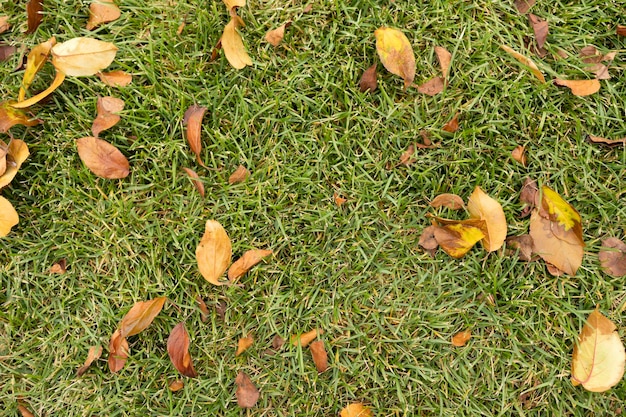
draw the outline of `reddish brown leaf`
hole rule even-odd
[[[618,25],[617,24],[616,33],[619,36],[626,36],[626,26]]]
[[[207,322],[209,317],[209,311],[207,306],[203,299],[198,295],[197,294],[196,299],[198,306],[201,312],[201,321],[203,322]]]
[[[124,102],[120,99],[108,96],[106,97],[99,97],[97,101],[97,116],[92,125],[92,133],[94,137],[98,137],[101,132],[115,126],[121,119],[117,113],[123,110],[124,106]]]
[[[435,52],[439,61],[442,72],[442,77],[445,83],[447,82],[451,61],[452,56],[449,51],[444,48],[439,46],[435,46]]]
[[[227,309],[227,305],[225,301],[221,300],[215,306],[215,310],[217,314],[222,321],[225,321],[225,314]]]
[[[113,87],[124,87],[129,85],[132,81],[132,75],[120,70],[115,70],[117,71],[105,72],[106,73],[100,72],[96,74],[104,84]]]
[[[620,277],[626,276],[626,244],[617,238],[611,237],[602,241],[602,247],[598,255],[602,269],[611,276]]]
[[[118,328],[113,334],[110,340],[109,345],[109,350],[108,365],[111,372],[115,373],[122,369],[124,366],[129,353],[129,346],[127,341],[121,334],[120,330]]]
[[[96,346],[91,346],[89,349],[87,358],[82,366],[77,370],[77,376],[80,376],[84,374],[93,362],[93,361],[101,357],[102,351],[102,346],[98,345]]]
[[[518,250],[518,255],[520,259],[524,261],[529,262],[533,259],[533,241],[531,236],[527,234],[519,236],[511,236],[507,237],[506,242],[507,248],[513,250]]]
[[[167,298],[165,297],[159,297],[154,299],[135,303],[131,309],[126,314],[121,321],[119,328],[122,337],[132,336],[137,334],[148,327],[161,310]]]
[[[167,342],[167,350],[171,361],[175,368],[183,375],[192,378],[196,377],[198,375],[194,369],[191,357],[188,350],[190,343],[189,336],[182,322],[175,326],[170,335]]]
[[[536,0],[516,0],[515,3],[515,7],[517,8],[518,12],[522,14],[526,14],[534,4],[535,4]]]
[[[275,29],[268,31],[265,36],[265,40],[273,46],[276,47],[283,41],[285,31],[291,24],[290,20],[284,24]]]
[[[175,380],[171,382],[170,382],[168,386],[169,390],[173,392],[176,392],[180,390],[184,387],[184,382],[181,380]]]
[[[452,345],[457,347],[461,347],[465,345],[469,340],[471,337],[471,332],[470,330],[466,330],[455,334],[452,338]]]
[[[247,272],[254,266],[260,262],[263,258],[272,254],[272,251],[270,250],[253,249],[245,252],[243,256],[233,263],[230,267],[228,271],[228,277],[231,282],[235,282],[237,280]]]
[[[520,193],[520,202],[524,204],[522,211],[520,215],[521,218],[527,217],[531,212],[535,206],[539,204],[538,186],[536,181],[529,178],[525,178],[522,189]]]
[[[66,259],[62,259],[57,262],[53,264],[49,271],[50,274],[64,274],[67,270],[67,263]]]
[[[376,64],[374,64],[365,70],[359,82],[359,87],[361,92],[365,92],[369,91],[370,93],[374,92],[377,88],[377,81]]]
[[[7,60],[15,53],[17,49],[15,46],[6,44],[0,42],[0,62],[2,62]]]
[[[259,391],[256,387],[251,380],[248,375],[240,371],[237,376],[235,382],[237,386],[236,395],[238,405],[242,408],[251,408],[255,406],[258,400],[260,395]]]
[[[426,94],[430,96],[434,96],[440,93],[444,90],[445,85],[443,77],[436,77],[418,86],[418,91],[421,93]]]
[[[312,357],[316,367],[318,373],[324,373],[328,368],[328,356],[324,346],[324,342],[320,340],[311,343],[309,347],[311,351]]]
[[[28,409],[22,402],[18,402],[18,410],[20,413],[22,417],[35,417],[33,413],[31,413]]]
[[[197,173],[189,168],[183,167],[183,169],[191,179],[195,187],[198,191],[203,198],[205,195],[205,190],[204,186]]]
[[[527,164],[527,160],[525,152],[525,147],[521,145],[518,145],[511,153],[512,158],[526,168]]]
[[[187,126],[186,133],[186,137],[192,151],[196,156],[198,162],[202,165],[200,154],[202,149],[201,138],[201,134],[202,120],[207,109],[204,107],[194,104],[187,109],[184,115],[183,124]]]
[[[438,195],[430,202],[430,206],[434,208],[446,207],[453,210],[457,210],[464,209],[465,205],[461,197],[455,194],[445,193]]]
[[[285,341],[280,335],[275,335],[273,339],[272,340],[272,348],[276,349],[276,350],[280,349],[284,345]]]
[[[338,207],[341,207],[347,200],[346,198],[341,195],[337,192],[334,192],[333,197],[333,199],[335,203]]]
[[[239,339],[238,342],[237,350],[236,351],[235,356],[239,356],[240,355],[253,345],[254,341],[254,340],[253,336],[249,335],[247,336]]]
[[[548,26],[548,22],[531,13],[528,16],[535,35],[536,42],[539,49],[542,49],[547,38],[549,30]]]
[[[84,137],[76,141],[79,157],[87,167],[91,171],[96,175],[103,178],[112,179],[119,179],[124,178],[129,175],[129,163],[125,156],[114,146],[103,140],[93,137]]]
[[[415,146],[420,149],[430,149],[435,148],[439,146],[438,144],[434,144],[429,137],[427,132],[423,130],[422,129],[419,133],[422,138],[423,142],[424,143],[416,143]]]
[[[410,144],[407,148],[407,149],[400,157],[399,164],[401,165],[408,166],[415,162],[413,155],[415,151],[415,146],[414,144]]]
[[[231,185],[243,182],[250,176],[250,172],[249,171],[245,166],[241,165],[239,165],[237,169],[230,175],[228,181]]]
[[[599,91],[601,85],[598,79],[580,80],[565,80],[556,78],[554,82],[556,85],[568,87],[574,95],[579,96],[586,96],[591,95]]]
[[[443,126],[442,130],[446,131],[447,132],[452,133],[456,132],[459,128],[458,117],[458,113],[456,113],[454,117],[448,122]]]
[[[43,18],[43,0],[29,0],[26,7],[27,11],[27,18],[28,26],[26,34],[34,33],[40,24]]]
[[[439,227],[433,225],[424,229],[420,237],[418,244],[425,249],[428,254],[432,257],[434,257],[437,249],[440,246],[435,238],[435,230]]]
[[[588,139],[588,140],[593,143],[601,144],[609,146],[621,146],[626,145],[626,137],[619,139],[609,139],[601,137],[590,135],[589,134]]]
[[[302,334],[296,335],[291,335],[291,341],[292,345],[296,346],[301,345],[302,347],[306,347],[319,336],[324,333],[322,329],[314,329],[310,331]]]
[[[592,45],[584,46],[580,51],[580,57],[584,63],[597,63],[602,61],[603,55],[598,51],[596,47]]]

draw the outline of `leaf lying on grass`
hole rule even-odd
[[[52,48],[52,63],[57,70],[68,76],[89,76],[93,75],[109,66],[113,61],[116,55],[118,48],[111,43],[87,37],[80,37],[71,39],[65,42],[56,44]]]
[[[0,177],[0,189],[10,184],[16,175],[22,164],[26,160],[30,153],[28,147],[25,142],[19,139],[13,139],[6,150],[6,154],[2,154],[2,159],[5,163],[5,167],[4,171]],[[4,143],[0,141],[0,146],[4,146]]]
[[[98,72],[97,75],[104,84],[113,87],[124,87],[129,85],[132,81],[132,75],[120,70],[108,72]]]
[[[83,137],[76,141],[79,157],[91,172],[100,177],[108,179],[119,179],[127,177],[130,172],[130,168],[129,163],[125,156],[113,145],[103,140],[93,137]]]
[[[465,205],[461,197],[455,194],[445,193],[438,195],[430,202],[430,206],[434,208],[446,207],[453,210],[459,210],[465,208]]]
[[[321,373],[325,372],[328,368],[328,356],[324,346],[324,342],[320,340],[311,343],[309,347],[311,352],[314,363],[318,372]]]
[[[377,65],[373,63],[373,65],[367,68],[362,75],[359,84],[359,88],[361,92],[368,92],[373,93],[377,88],[377,76],[376,69]]]
[[[189,349],[190,342],[189,335],[183,323],[181,322],[172,329],[167,341],[167,350],[171,361],[175,368],[183,375],[192,378],[197,377],[197,374],[193,366],[193,362],[188,349]]]
[[[17,225],[19,222],[19,217],[16,211],[10,202],[4,197],[0,196],[0,237],[4,237],[9,233],[13,226]]]
[[[376,40],[376,49],[379,57],[385,68],[393,74],[401,77],[404,81],[404,87],[405,89],[412,84],[415,76],[415,59],[412,47],[407,37],[398,29],[386,27],[381,27],[374,32]]]
[[[519,62],[528,68],[533,74],[538,79],[543,83],[545,83],[545,77],[534,62],[529,58],[517,52],[508,46],[506,45],[501,45],[500,48],[502,49],[514,58]]]
[[[554,82],[556,85],[568,87],[574,95],[579,96],[586,96],[591,95],[599,91],[601,86],[599,79],[579,80],[565,80],[556,78]]]
[[[221,39],[221,46],[228,61],[232,67],[239,70],[244,68],[247,66],[252,65],[252,61],[246,50],[241,36],[238,31],[238,27],[243,26],[243,21],[235,15],[225,27]]]
[[[470,340],[471,336],[471,331],[467,330],[457,333],[452,337],[451,342],[453,346],[460,347],[465,346],[466,343]]]
[[[486,194],[478,185],[468,199],[468,210],[472,218],[483,220],[485,223],[486,231],[485,236],[482,240],[482,244],[489,253],[499,249],[503,244],[506,238],[507,230],[507,225],[505,215],[501,205],[497,201]]]
[[[89,11],[89,19],[86,28],[88,30],[92,30],[103,24],[117,20],[122,15],[120,10],[113,0],[95,0],[90,4]]]
[[[80,376],[84,374],[93,362],[93,361],[101,357],[102,351],[102,346],[98,345],[96,346],[92,346],[89,348],[88,355],[84,363],[77,371],[77,376]]]
[[[306,347],[319,336],[324,333],[322,329],[314,329],[310,331],[302,334],[296,335],[291,335],[291,342],[293,346],[299,346]]]
[[[588,139],[588,140],[593,143],[603,144],[604,145],[611,146],[615,146],[626,145],[626,137],[619,139],[609,139],[601,137],[590,135],[589,134]]]
[[[92,124],[92,133],[94,137],[98,137],[101,132],[114,126],[119,122],[121,118],[117,113],[123,110],[125,103],[120,99],[108,96],[106,97],[99,97],[97,101],[97,115]]]
[[[215,285],[229,285],[230,281],[222,281],[221,278],[231,262],[232,251],[232,247],[230,239],[224,228],[217,221],[211,220],[207,220],[205,227],[205,232],[196,250],[196,257],[200,273],[206,280]]]
[[[231,265],[228,271],[228,277],[231,282],[235,282],[253,267],[260,262],[263,258],[268,256],[274,253],[270,250],[254,249],[245,252],[240,258]]]
[[[135,303],[131,309],[126,314],[120,322],[120,333],[122,337],[126,337],[135,335],[146,329],[152,322],[162,309],[167,297],[159,297],[154,299]]]
[[[246,350],[252,346],[254,342],[254,338],[250,335],[249,335],[239,339],[238,342],[237,349],[234,356],[238,356],[245,352]]]
[[[237,376],[235,382],[237,386],[236,395],[238,405],[242,408],[251,408],[255,406],[258,400],[260,395],[259,391],[246,373],[240,371]]]
[[[361,403],[354,403],[347,406],[340,411],[340,417],[373,417],[373,414],[369,408]]]
[[[598,255],[602,269],[611,276],[620,277],[626,276],[626,244],[617,238],[611,237],[602,241],[602,247]]]

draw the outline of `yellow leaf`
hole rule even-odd
[[[539,79],[542,83],[545,83],[545,78],[541,71],[540,71],[535,63],[529,58],[515,51],[511,48],[505,45],[501,45],[500,47],[519,62],[528,67],[538,80]]]
[[[365,406],[361,403],[355,403],[351,404],[342,409],[340,413],[340,417],[373,417],[373,414],[369,408]]]
[[[56,39],[53,37],[46,41],[36,46],[32,49],[27,58],[27,62],[18,96],[18,102],[25,100],[25,95],[34,78],[37,73],[46,62],[52,47],[56,44]]]
[[[486,236],[482,239],[482,243],[485,249],[489,252],[494,251],[502,247],[507,235],[507,225],[505,215],[501,205],[495,200],[486,194],[481,188],[477,186],[471,195],[468,200],[468,210],[472,218],[476,219],[480,219],[485,221],[487,231]]]
[[[581,228],[581,218],[579,213],[557,193],[547,186],[543,185],[542,188],[542,208],[549,213],[551,220],[558,222],[566,231],[575,228]]]
[[[579,80],[571,80],[555,79],[554,82],[558,85],[568,87],[574,95],[579,96],[587,96],[595,93],[600,90],[601,85],[599,79]]]
[[[229,23],[225,27],[221,39],[221,44],[228,62],[236,69],[242,69],[248,65],[252,65],[252,61],[245,48],[242,38],[237,29],[238,25],[240,24],[237,18],[233,17]]]
[[[40,123],[42,121],[38,119],[33,119],[28,116],[22,111],[13,107],[16,103],[12,101],[8,102],[4,102],[0,103],[0,133],[6,133],[13,126],[19,124],[27,126],[34,126]]]
[[[472,219],[470,220],[455,222],[441,226],[437,226],[434,231],[434,237],[441,248],[449,255],[455,258],[461,258],[479,241],[485,237],[484,229],[485,229],[484,221]]]
[[[11,228],[19,223],[19,218],[17,213],[12,205],[8,200],[1,196],[0,197],[0,237],[4,237],[10,232]]]
[[[9,162],[5,171],[0,177],[0,189],[8,185],[14,178],[22,164],[29,155],[29,149],[24,141],[18,139],[14,139],[9,143],[8,151],[6,156]]]
[[[244,7],[246,4],[246,0],[223,0],[224,3],[229,11],[230,11],[235,7]]]
[[[62,72],[68,76],[88,76],[93,75],[109,66],[115,58],[118,48],[111,43],[85,37],[80,37],[55,45],[52,49],[53,58],[52,63],[58,71]]]
[[[205,227],[205,232],[196,250],[196,257],[200,273],[206,280],[215,285],[224,285],[231,283],[228,281],[221,281],[220,279],[230,264],[231,263],[232,249],[231,242],[224,228],[216,220],[207,220]]]
[[[54,79],[51,85],[45,90],[38,94],[23,101],[16,103],[11,104],[12,108],[20,109],[27,108],[37,103],[46,97],[57,89],[61,85],[65,78],[65,74],[61,72],[57,71]]]
[[[594,392],[602,392],[606,391],[621,381],[624,373],[626,358],[625,348],[613,323],[595,309],[588,318],[578,338],[578,342],[574,347],[572,362],[572,384],[577,385],[582,384],[585,389]]]
[[[374,32],[376,40],[376,50],[385,68],[390,72],[403,78],[405,89],[412,84],[415,77],[415,59],[412,47],[407,37],[401,31],[393,28],[381,27]]]

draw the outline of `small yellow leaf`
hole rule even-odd
[[[10,232],[11,228],[19,223],[19,219],[18,215],[16,211],[10,202],[4,197],[0,196],[0,237],[4,237]]]
[[[56,45],[52,49],[52,53],[53,57],[52,62],[56,69],[68,76],[88,76],[93,75],[109,66],[113,61],[116,55],[118,48],[111,43],[85,37],[78,37]]]
[[[215,285],[224,285],[231,283],[228,281],[221,281],[220,279],[230,264],[231,263],[232,249],[231,241],[227,234],[226,230],[216,220],[207,220],[205,227],[205,232],[196,250],[196,257],[200,273],[206,280]]]
[[[556,78],[554,81],[556,85],[568,87],[574,95],[579,96],[587,96],[598,92],[601,86],[599,79],[579,80],[565,80]]]
[[[415,59],[412,47],[409,40],[402,32],[397,29],[385,27],[381,27],[374,32],[376,40],[376,50],[385,68],[390,72],[403,78],[405,89],[412,84],[415,76]]]
[[[480,187],[476,186],[468,201],[468,210],[472,218],[476,219],[480,219],[485,221],[487,231],[486,236],[482,239],[482,243],[486,250],[490,252],[497,250],[502,246],[506,238],[507,232],[507,225],[505,215],[501,205],[497,201],[486,194]]]
[[[369,408],[361,403],[354,403],[350,404],[340,411],[340,417],[373,417],[373,414]]]
[[[538,80],[539,79],[542,83],[545,83],[545,77],[534,62],[529,58],[515,51],[511,48],[505,45],[501,45],[500,47],[519,62],[528,67]]]
[[[578,338],[578,342],[574,347],[572,362],[572,384],[577,385],[582,384],[585,389],[594,392],[602,392],[606,391],[620,382],[624,374],[626,358],[625,348],[613,323],[595,309],[589,316]]]
[[[461,221],[436,227],[434,231],[435,238],[440,247],[449,255],[455,258],[461,258],[479,241],[485,237],[483,230],[485,228],[484,221],[471,219],[472,220]]]
[[[233,68],[238,69],[243,69],[248,65],[252,65],[252,61],[245,48],[242,38],[237,29],[239,24],[237,18],[232,18],[230,22],[225,27],[221,39],[221,45],[224,51],[226,58]]]
[[[18,102],[25,100],[25,95],[34,78],[37,73],[43,66],[47,60],[50,53],[51,49],[56,43],[56,39],[53,37],[46,41],[36,46],[32,49],[27,58],[27,62],[18,96]]]
[[[8,185],[12,181],[22,164],[29,155],[29,149],[25,142],[19,139],[14,139],[10,142],[6,156],[7,160],[10,162],[7,166],[5,171],[0,177],[0,189]]]

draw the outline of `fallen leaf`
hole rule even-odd
[[[10,232],[11,228],[19,223],[19,217],[17,213],[11,203],[4,197],[0,196],[0,237],[4,237]]]
[[[420,149],[430,149],[435,148],[439,146],[438,144],[434,144],[430,139],[427,132],[423,130],[422,129],[419,133],[422,138],[423,142],[424,143],[416,143],[415,146]]]
[[[41,23],[43,18],[43,0],[29,0],[26,6],[27,14],[27,22],[28,26],[27,29],[26,34],[34,33]]]
[[[230,175],[228,181],[230,185],[232,185],[243,182],[250,176],[250,172],[249,171],[245,166],[241,165],[239,165],[237,169]]]
[[[340,411],[340,417],[373,417],[373,414],[369,408],[365,406],[361,403],[354,403],[350,404]]]
[[[441,68],[443,81],[447,81],[449,74],[450,65],[452,56],[451,53],[444,48],[439,46],[435,46],[435,52],[437,56]]]
[[[452,337],[451,342],[453,346],[460,347],[464,346],[468,342],[471,337],[471,332],[470,330],[466,330],[458,333],[457,333]]]
[[[120,322],[120,336],[125,337],[132,336],[138,334],[149,326],[162,309],[167,297],[159,297],[154,299],[135,303],[131,309],[126,314]]]
[[[347,199],[335,191],[333,195],[333,199],[335,203],[338,207],[340,207],[347,202]]]
[[[574,95],[579,96],[587,96],[595,93],[599,91],[601,85],[598,79],[580,80],[565,80],[556,78],[554,81],[556,85],[568,87]]]
[[[399,164],[401,165],[408,166],[415,162],[416,161],[413,157],[415,150],[415,146],[414,144],[410,144],[400,157]]]
[[[238,340],[238,344],[235,356],[239,356],[240,355],[253,345],[254,341],[253,337],[249,335],[250,336],[243,337]]]
[[[94,137],[98,137],[101,132],[114,126],[119,122],[121,118],[117,113],[123,110],[125,104],[122,100],[114,97],[106,96],[108,97],[99,97],[97,101],[97,115],[92,124],[92,133]]]
[[[272,340],[272,348],[276,350],[280,349],[284,345],[285,341],[280,335],[275,335]]]
[[[598,63],[602,61],[603,54],[599,53],[596,47],[592,45],[588,45],[581,49],[579,54],[581,58],[584,63]]]
[[[533,74],[538,79],[543,83],[545,83],[545,78],[542,73],[538,68],[536,64],[529,58],[515,51],[511,48],[506,45],[501,45],[500,47],[519,62],[525,66],[529,68],[529,69]]]
[[[526,14],[533,5],[535,4],[536,0],[516,0],[515,3],[515,7],[517,8],[518,12],[522,14]]]
[[[546,266],[548,271],[550,275],[557,277],[564,275],[564,272],[555,266],[551,264],[546,262]]]
[[[626,137],[619,139],[609,139],[601,137],[590,135],[589,135],[587,139],[593,143],[595,143],[602,144],[610,146],[615,146],[626,145]]]
[[[535,206],[539,204],[539,191],[538,186],[536,181],[529,178],[525,178],[520,195],[520,200],[524,205],[522,211],[519,216],[522,218],[527,217],[535,207]]]
[[[93,75],[109,66],[113,61],[116,55],[118,48],[111,43],[87,37],[74,38],[62,43],[57,44],[52,47],[52,63],[57,70],[68,76],[88,76]]]
[[[306,14],[311,12],[313,8],[313,3],[309,3],[303,8],[302,13]]]
[[[176,392],[180,390],[184,387],[184,383],[183,381],[179,379],[180,380],[175,380],[169,383],[168,385],[168,389],[172,392]]]
[[[184,323],[181,322],[172,329],[167,341],[167,350],[171,361],[174,366],[182,375],[193,378],[198,376],[193,366],[193,362],[188,350],[190,344],[189,335],[185,328]]]
[[[3,16],[5,15],[1,16],[0,17],[0,34],[5,32],[10,29],[11,26],[9,22],[9,16]]]
[[[17,50],[16,46],[5,44],[1,42],[0,43],[0,62],[2,62],[8,60]]]
[[[18,95],[18,102],[24,101],[27,90],[32,83],[36,75],[46,62],[50,54],[52,48],[56,43],[55,36],[46,41],[35,46],[27,56],[27,62],[22,81]]]
[[[10,104],[13,108],[20,109],[27,108],[37,103],[45,98],[57,89],[63,82],[65,78],[65,74],[61,72],[57,71],[53,80],[51,84],[48,88],[32,97],[19,102]]]
[[[204,197],[205,195],[205,189],[203,184],[200,179],[200,178],[196,172],[188,168],[183,167],[183,169],[191,179],[195,187],[198,191],[201,196]]]
[[[109,351],[108,364],[109,368],[112,373],[116,373],[123,368],[128,357],[129,351],[129,346],[126,338],[122,337],[120,329],[117,329],[113,334],[110,340],[109,345]]]
[[[374,32],[376,40],[376,49],[379,57],[385,68],[390,72],[403,78],[405,90],[412,84],[415,76],[415,59],[412,47],[408,39],[400,30],[386,27],[381,27]]]
[[[62,259],[57,262],[53,264],[49,271],[50,274],[64,274],[67,270],[67,263],[66,259]]]
[[[528,17],[534,32],[536,42],[539,49],[542,49],[545,43],[549,31],[548,22],[531,13]]]
[[[83,137],[76,141],[79,157],[91,172],[100,177],[108,179],[119,179],[124,178],[129,175],[129,163],[125,156],[113,145],[103,140],[93,137]]]
[[[440,226],[431,225],[423,230],[419,240],[418,245],[422,247],[428,252],[431,257],[434,257],[437,249],[439,245],[435,237],[435,230]]]
[[[228,277],[231,282],[235,282],[247,272],[254,266],[260,262],[263,258],[272,254],[273,252],[270,250],[254,249],[253,250],[249,250],[244,253],[241,258],[240,258],[231,265],[228,271]]]
[[[285,29],[291,25],[291,21],[289,21],[275,29],[268,31],[265,36],[265,40],[273,46],[275,47],[279,45],[282,41],[284,37]]]
[[[445,86],[444,79],[441,77],[435,77],[422,84],[418,86],[418,91],[421,93],[426,94],[430,96],[434,96],[440,93],[444,90]]]
[[[458,113],[456,113],[454,117],[443,126],[442,130],[446,131],[447,132],[452,133],[456,132],[459,128],[458,117]]]
[[[101,357],[102,351],[102,346],[98,345],[96,346],[90,346],[87,357],[83,365],[77,371],[77,376],[80,376],[84,374],[93,362],[93,361]]]
[[[511,153],[512,158],[526,168],[527,164],[527,160],[525,152],[525,147],[521,145],[518,145]]]
[[[237,375],[235,382],[237,386],[236,395],[238,405],[242,408],[251,408],[255,406],[258,400],[260,395],[259,391],[256,387],[251,380],[248,375],[241,371]]]
[[[220,279],[230,264],[231,263],[232,249],[231,241],[223,227],[216,220],[207,220],[205,227],[205,232],[196,250],[196,257],[200,273],[207,281],[215,285],[226,285],[231,283],[227,281],[221,281]]]
[[[481,241],[484,247],[488,252],[492,252],[501,248],[506,238],[507,232],[507,224],[504,212],[500,203],[485,193],[480,187],[476,186],[469,198],[467,207],[472,219],[479,219],[485,221],[486,231],[485,236]]]
[[[90,4],[89,11],[89,18],[86,29],[91,31],[102,24],[117,20],[122,15],[120,10],[113,0],[96,0]]]
[[[178,27],[176,32],[179,37],[182,33],[186,25],[186,23],[184,20],[183,23],[182,21]]]
[[[624,373],[626,358],[625,349],[615,325],[596,309],[589,316],[582,330],[574,347],[572,362],[572,383],[576,386],[580,384],[589,391],[596,392],[605,392],[620,382]]]
[[[435,208],[446,207],[453,210],[459,210],[465,208],[465,205],[461,197],[455,194],[445,193],[438,195],[429,203],[431,207]]]
[[[510,249],[512,251],[517,251],[518,257],[523,261],[528,262],[532,260],[533,248],[533,241],[531,236],[527,234],[523,235],[517,236],[511,236],[507,237],[506,241],[507,249]]]
[[[97,75],[104,84],[108,86],[115,87],[125,87],[129,85],[132,81],[132,75],[120,70],[108,72],[98,72]]]
[[[455,258],[461,258],[479,241],[485,238],[485,223],[483,220],[471,219],[469,220],[459,221],[441,226],[437,226],[434,230],[434,237],[441,248],[449,255]],[[437,222],[444,219],[437,218]]]
[[[328,368],[328,356],[324,346],[324,342],[319,340],[311,343],[309,347],[311,351],[312,357],[318,373],[324,373]]]
[[[185,112],[183,120],[183,124],[187,126],[186,131],[186,137],[192,151],[196,156],[197,161],[202,165],[200,156],[202,148],[201,139],[201,134],[202,120],[207,109],[204,107],[194,104],[188,108]]]
[[[246,0],[223,0],[223,1],[227,8],[229,12],[234,8],[237,7],[244,7],[246,4]]]
[[[605,273],[615,277],[621,277],[626,276],[626,244],[619,239],[612,237],[602,240],[602,247],[598,255],[601,266]]]
[[[26,160],[29,155],[29,149],[25,142],[19,139],[13,139],[9,144],[5,158],[6,158],[7,165],[5,171],[0,177],[0,189],[8,185],[16,175],[22,164]]]
[[[203,299],[198,295],[197,294],[196,299],[198,306],[201,312],[201,321],[203,322],[207,322],[209,317],[209,311],[207,306]]]
[[[606,80],[611,79],[611,77],[608,70],[608,66],[600,63],[595,63],[597,64],[592,64],[586,67],[586,70],[594,74],[598,80]]]
[[[618,25],[617,26],[616,31],[616,35],[619,36],[626,36],[626,26]]]
[[[361,92],[365,92],[369,91],[371,93],[377,90],[377,81],[376,64],[373,65],[366,69],[362,75],[359,84],[359,88]]]
[[[324,333],[322,329],[314,329],[303,334],[295,335],[291,335],[291,342],[293,346],[297,346],[306,347],[319,336]]]
[[[20,413],[22,417],[35,417],[33,413],[30,412],[26,406],[21,403],[18,403],[18,410]]]
[[[221,39],[221,46],[228,61],[232,67],[239,70],[244,68],[249,65],[252,65],[252,61],[245,48],[242,38],[237,29],[241,24],[237,18],[233,17],[229,23],[225,27]]]

